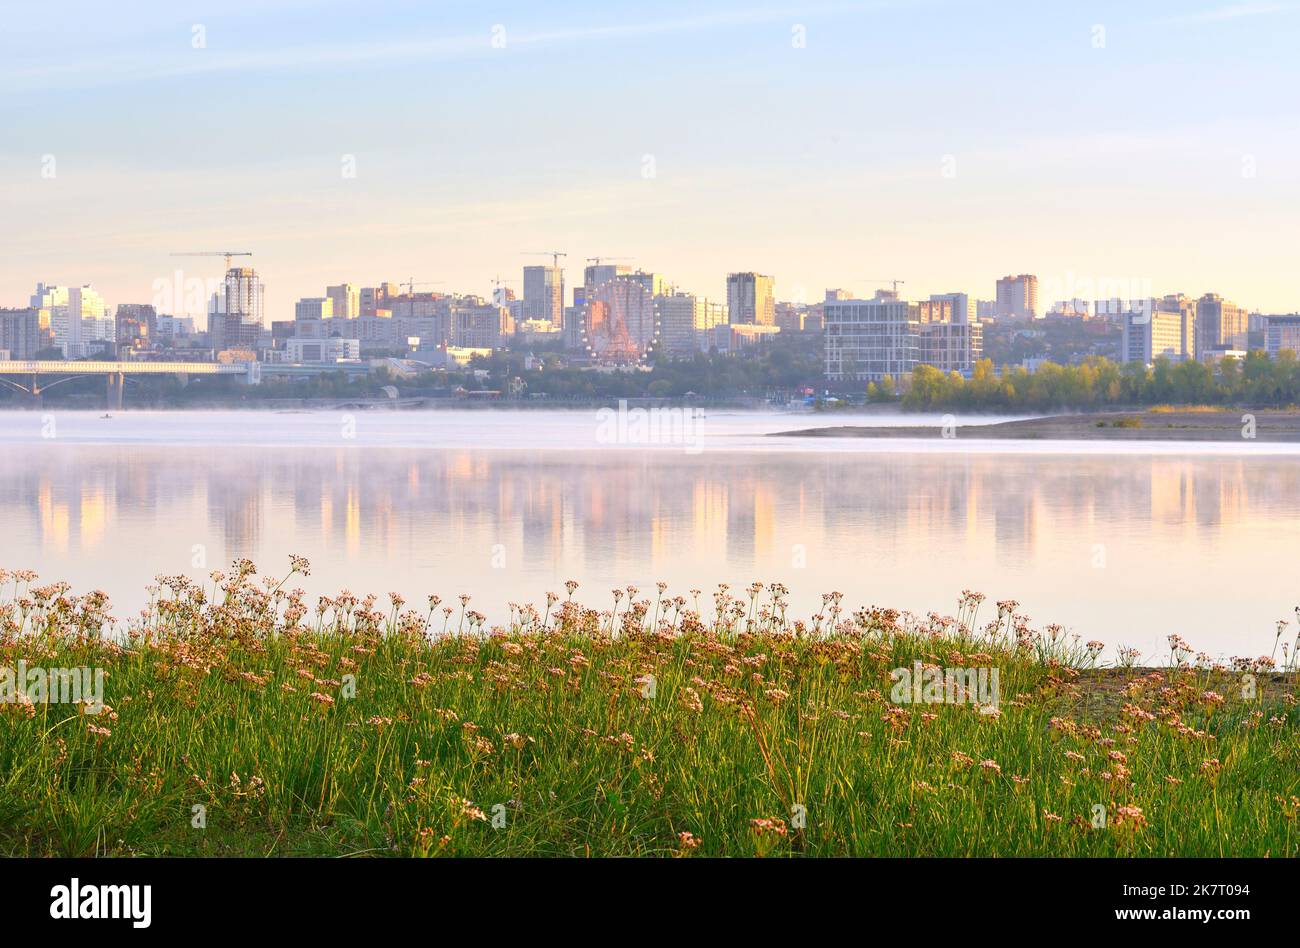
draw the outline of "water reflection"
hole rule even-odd
[[[676,589],[779,580],[791,588],[796,606],[811,612],[823,591],[842,589],[849,601],[948,612],[963,587],[1021,601],[1037,622],[1061,621],[1086,637],[1136,644],[1155,654],[1170,631],[1222,654],[1269,652],[1275,618],[1290,616],[1297,597],[1292,578],[1300,524],[1300,465],[1279,458],[933,454],[708,454],[317,448],[94,447],[49,445],[12,449],[0,457],[0,516],[6,524],[0,566],[37,568],[46,579],[67,578],[78,589],[105,588],[123,617],[143,605],[143,588],[158,572],[201,574],[241,556],[277,572],[295,551],[314,561],[311,592],[396,590],[408,595],[471,593],[478,607],[496,617],[508,601],[538,600],[569,577],[581,581],[588,600],[604,602],[610,587],[666,580]]]

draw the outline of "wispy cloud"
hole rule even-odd
[[[700,32],[783,21],[798,22],[801,18],[858,14],[895,6],[894,0],[861,0],[780,8],[736,10],[666,20],[514,33],[506,24],[503,50],[493,46],[494,32],[486,28],[481,33],[417,39],[288,46],[228,52],[215,48],[188,50],[169,58],[144,61],[139,57],[60,63],[44,60],[25,66],[15,61],[0,64],[0,75],[15,83],[100,84],[117,81],[147,81],[210,73],[305,69],[374,64],[396,65],[420,61],[439,61],[475,55],[491,55],[515,48],[534,48],[584,42]]]

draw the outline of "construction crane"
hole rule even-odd
[[[897,296],[899,286],[907,281],[899,279],[886,278],[882,279],[878,278],[860,278],[870,283],[882,285],[887,283],[892,284],[893,292]]]
[[[443,281],[414,281],[412,278],[405,282],[397,284],[400,287],[405,286],[407,289],[407,296],[414,295],[414,286],[442,285]]]
[[[220,256],[225,258],[225,266],[227,271],[231,269],[231,258],[237,256],[253,256],[252,252],[228,251],[214,251],[210,252],[188,252],[172,253],[171,256]]]
[[[536,255],[551,256],[553,259],[553,267],[559,268],[559,257],[567,257],[567,253],[553,250],[548,251],[538,252],[525,252],[525,255]]]
[[[620,256],[595,256],[586,258],[586,263],[598,266],[604,261],[627,261],[635,258]]]

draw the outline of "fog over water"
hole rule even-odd
[[[994,599],[1017,599],[1036,627],[1056,621],[1086,639],[1138,646],[1153,661],[1167,658],[1165,636],[1175,632],[1215,656],[1270,653],[1277,619],[1290,618],[1300,598],[1295,568],[1300,547],[1300,453],[1292,446],[978,441],[939,437],[939,416],[882,416],[871,424],[934,424],[934,439],[769,438],[769,432],[862,422],[864,416],[705,412],[673,430],[586,411],[481,411],[329,412],[0,413],[0,567],[37,569],[44,580],[65,579],[78,591],[104,588],[122,619],[138,611],[156,574],[185,573],[197,579],[241,556],[278,576],[294,552],[312,560],[309,593],[401,591],[411,601],[468,593],[491,621],[505,618],[508,602],[540,602],[572,577],[587,603],[608,607],[611,588],[667,581],[672,592],[779,581],[791,589],[791,616],[815,612],[822,592],[841,591],[849,608],[870,604],[951,614],[963,588],[989,594],[983,617],[992,617]]]

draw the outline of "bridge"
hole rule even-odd
[[[258,384],[261,380],[261,364],[256,362],[221,363],[211,362],[143,362],[99,361],[46,361],[0,360],[0,383],[36,398],[45,390],[72,379],[99,375],[105,377],[107,382],[107,400],[109,409],[121,409],[126,375],[174,375],[185,379],[194,375],[220,375],[240,377],[248,384]],[[17,376],[31,380],[27,386],[16,382],[5,376]],[[40,380],[45,376],[58,376],[54,380],[42,385]]]

